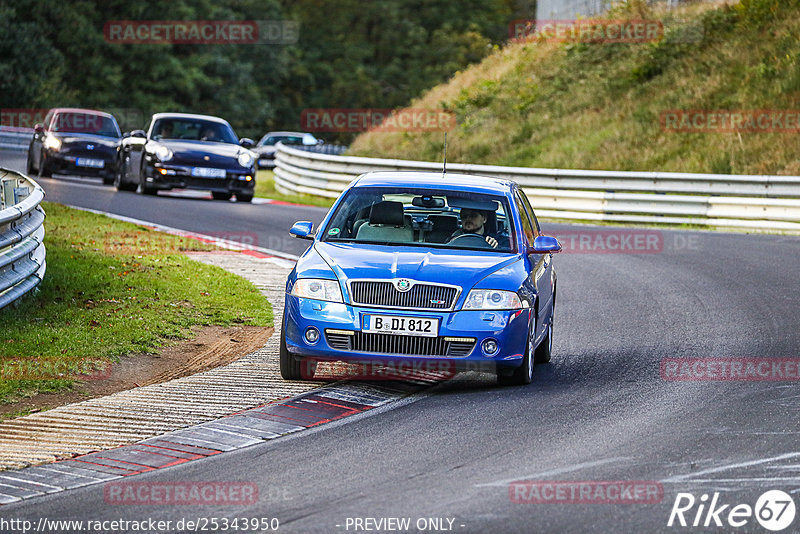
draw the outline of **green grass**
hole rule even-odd
[[[11,368],[34,369],[79,369],[79,361],[88,358],[100,365],[127,354],[155,352],[166,345],[192,336],[191,327],[207,325],[245,325],[272,326],[271,305],[251,283],[220,268],[193,261],[180,252],[187,250],[205,250],[211,247],[196,241],[162,234],[102,216],[45,202],[46,220],[47,273],[36,294],[26,296],[18,304],[0,310],[0,366],[0,402],[8,402],[40,392],[64,391],[74,383],[70,378],[58,379],[24,380],[28,375],[11,373]]]
[[[335,199],[305,195],[286,195],[279,192],[275,187],[273,171],[263,170],[259,170],[257,176],[255,191],[255,196],[279,201],[286,202],[324,207],[330,207],[333,203]]]
[[[458,125],[448,136],[448,161],[456,162],[537,167],[792,175],[800,174],[796,133],[679,133],[662,130],[660,116],[667,110],[797,110],[800,106],[800,11],[799,0],[744,0],[732,5],[690,5],[669,11],[649,6],[642,0],[628,0],[607,18],[656,19],[664,22],[665,36],[658,42],[631,44],[606,44],[534,42],[510,44],[411,103],[411,108],[448,109],[456,115]],[[354,155],[436,161],[441,159],[442,133],[389,132],[359,135],[348,151]]]

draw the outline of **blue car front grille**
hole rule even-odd
[[[395,308],[403,308],[429,310],[445,310],[452,309],[459,292],[459,287],[420,283],[416,283],[408,290],[404,292],[397,290],[391,281],[352,281],[350,285],[352,302],[355,304],[371,306],[385,306]]]
[[[336,350],[373,353],[374,354],[396,354],[414,356],[427,356],[460,357],[469,355],[475,345],[475,339],[467,340],[462,338],[457,340],[449,340],[444,337],[429,337],[366,333],[355,331],[349,334],[326,332],[326,339],[330,347]]]

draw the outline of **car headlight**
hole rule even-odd
[[[249,152],[243,152],[238,155],[238,162],[240,166],[247,168],[251,167],[254,161],[253,155]]]
[[[520,309],[524,307],[517,293],[511,291],[497,290],[474,289],[469,292],[463,310],[480,310],[491,309],[495,310],[510,309]]]
[[[340,287],[338,281],[319,279],[298,279],[294,285],[291,294],[294,296],[318,300],[342,303],[343,299]]]
[[[61,140],[56,137],[52,135],[47,135],[44,141],[44,146],[48,149],[57,152],[61,149],[62,144]]]
[[[168,147],[161,145],[156,148],[155,153],[156,157],[161,161],[164,162],[169,160],[173,157],[173,153]]]

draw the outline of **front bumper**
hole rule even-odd
[[[65,154],[48,150],[45,155],[46,165],[52,173],[100,177],[112,177],[114,174],[114,157],[102,154],[92,153],[85,155]],[[102,167],[92,166],[88,166],[82,163],[88,160],[103,161]]]
[[[347,304],[325,302],[287,295],[285,301],[285,320],[284,329],[287,349],[291,354],[322,360],[365,361],[434,360],[470,364],[490,364],[495,367],[516,368],[521,365],[529,331],[532,309],[497,311],[474,310],[445,312],[431,311],[417,311],[355,306]],[[361,331],[364,314],[377,314],[420,318],[439,318],[439,330],[437,338],[398,340],[399,337],[417,338],[414,336],[397,336],[389,334],[368,334]],[[307,329],[312,327],[320,331],[319,340],[309,344],[304,335]],[[498,348],[495,354],[485,354],[482,343],[489,339],[495,340]],[[373,336],[389,336],[389,338],[377,338]]]
[[[214,178],[200,177],[191,175],[194,166],[182,165],[173,165],[165,163],[145,164],[145,179],[150,188],[162,190],[167,190],[175,188],[186,189],[199,189],[208,191],[237,193],[242,192],[252,192],[254,188],[256,177],[254,168],[248,169],[226,169],[226,177]]]

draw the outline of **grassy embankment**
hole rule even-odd
[[[195,262],[180,252],[187,250],[205,250],[212,247],[200,242],[150,231],[131,224],[45,202],[46,220],[47,273],[37,295],[28,295],[16,305],[0,311],[0,403],[11,402],[42,392],[67,391],[75,382],[69,376],[86,368],[87,359],[100,368],[124,355],[155,352],[161,347],[192,336],[192,327],[208,325],[272,325],[272,311],[268,302],[251,283],[219,268]],[[63,372],[66,378],[58,378],[53,371]],[[37,369],[41,374],[34,379],[29,378]]]
[[[697,5],[670,11],[653,11],[642,1],[630,1],[607,18],[656,19],[664,21],[665,37],[657,42],[632,44],[531,42],[510,44],[475,66],[456,74],[449,82],[432,89],[408,107],[452,110],[459,125],[448,136],[448,161],[458,162],[537,167],[759,174],[800,174],[797,133],[675,133],[662,130],[661,114],[668,110],[798,110],[800,104],[800,6],[799,0],[744,0],[732,6]],[[364,133],[353,142],[349,153],[355,155],[437,161],[441,159],[442,133]]]

